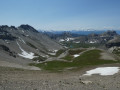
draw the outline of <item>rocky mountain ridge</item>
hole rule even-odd
[[[49,53],[55,53],[55,51],[62,49],[62,46],[57,43],[49,38],[49,37],[37,31],[36,29],[29,25],[20,25],[19,27],[3,25],[1,26],[0,27],[0,58],[1,58],[0,60],[10,62],[22,64],[27,64],[34,61],[32,60],[36,57],[40,57],[38,58],[42,57],[47,58],[49,57]]]
[[[50,32],[48,36],[52,39],[56,39],[54,40],[62,42],[68,41],[66,42],[70,41],[71,43],[71,41],[75,43],[101,43],[105,44],[106,43],[110,40],[117,36],[119,36],[116,31],[111,31],[109,30],[105,32],[100,34],[93,33],[86,35],[80,35],[76,34],[76,35],[72,33],[69,32],[65,32],[61,34],[52,34],[52,36],[49,35],[51,35]]]

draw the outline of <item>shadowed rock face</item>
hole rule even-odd
[[[117,31],[111,31],[109,30],[101,35],[106,36],[111,36],[109,37],[114,36],[119,35],[115,32]]]
[[[101,34],[93,34],[95,33],[84,36],[81,36],[77,39],[83,42],[83,38],[80,37],[85,37],[86,38],[86,42],[91,41],[96,41],[96,43],[101,43],[105,44],[106,43],[110,40],[119,35],[115,32],[117,31],[109,31],[105,32]]]
[[[118,36],[116,37],[112,38],[114,39],[109,40],[107,44],[106,45],[107,48],[114,47],[115,46],[120,47],[120,37]]]
[[[117,43],[110,43],[106,44],[107,49],[108,48],[116,46],[119,47],[120,46],[120,42],[115,42]]]
[[[0,39],[5,40],[15,40],[17,38],[15,37],[8,32],[7,30],[12,29],[14,27],[9,27],[6,25],[2,26],[0,26]]]

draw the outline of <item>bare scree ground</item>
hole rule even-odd
[[[112,54],[102,50],[93,51],[97,49],[92,49],[92,51],[87,49],[87,50],[78,51],[77,50],[77,54],[81,55],[75,58],[72,56],[76,53],[71,53],[68,51],[64,53],[57,57],[55,57],[51,58],[56,60],[54,61],[49,60],[41,64],[33,64],[32,62],[32,66],[25,66],[15,65],[12,63],[0,62],[0,90],[120,90],[120,72],[114,75],[106,76],[95,75],[89,76],[84,76],[82,75],[86,73],[85,72],[91,69],[98,67],[105,67],[109,66],[110,67],[117,66],[119,67],[120,65],[117,57]],[[102,60],[100,61],[103,62],[98,64],[96,60]],[[86,58],[86,56],[85,58],[86,53],[89,58]],[[95,56],[91,54],[94,54],[91,52],[94,52]],[[100,51],[99,54],[95,54],[99,52],[97,51]],[[96,63],[91,63],[94,61]],[[17,68],[21,68],[22,69],[17,69]],[[39,70],[39,68],[41,69],[43,70]],[[87,65],[85,64],[86,62],[87,64]],[[8,66],[10,67],[5,67]],[[12,67],[14,66],[15,68]],[[55,61],[55,65],[54,63]],[[57,64],[57,68],[56,66]]]

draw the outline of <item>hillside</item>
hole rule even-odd
[[[48,37],[39,32],[31,26],[29,25],[20,25],[19,27],[3,25],[1,26],[0,27],[0,61],[3,61],[13,63],[24,65],[29,64],[27,63],[33,62],[34,58],[38,58],[38,60],[44,60],[48,58],[49,57],[49,53],[54,53],[59,50],[62,49],[62,46],[57,43],[56,42],[52,40]]]

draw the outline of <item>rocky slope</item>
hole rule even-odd
[[[11,26],[4,25],[0,26],[0,61],[6,61],[12,63],[23,64],[27,64],[34,61],[32,59],[39,57],[39,59],[42,58],[47,58],[49,57],[49,53],[51,53],[55,52],[60,49],[62,49],[62,46],[61,46],[57,43],[41,33],[40,33],[35,29],[31,26],[29,25],[22,25],[18,27],[12,26]]]

